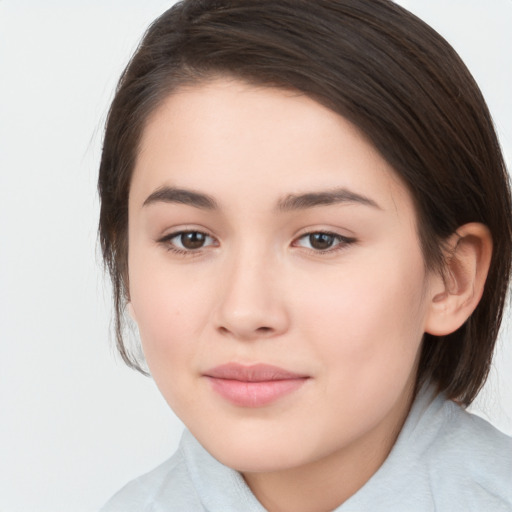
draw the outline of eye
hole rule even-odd
[[[318,252],[327,252],[341,248],[355,241],[355,240],[338,234],[326,232],[314,232],[312,233],[308,233],[297,239],[294,243],[295,246],[303,247]]]
[[[160,242],[164,243],[172,250],[179,252],[189,252],[196,251],[208,246],[215,245],[215,240],[210,236],[203,232],[190,230],[192,231],[182,231],[168,235],[160,240]]]

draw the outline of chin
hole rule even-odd
[[[302,436],[294,436],[288,433],[280,433],[279,430],[253,426],[253,428],[242,428],[237,431],[225,431],[218,435],[212,434],[212,430],[198,432],[191,431],[196,438],[210,454],[224,465],[243,473],[248,472],[252,473],[273,472],[293,468],[308,462],[308,455],[310,451]]]
[[[300,466],[306,462],[299,457],[297,451],[280,450],[271,445],[269,446],[257,446],[250,448],[239,449],[235,447],[228,449],[224,447],[218,450],[208,450],[213,456],[223,464],[242,473],[268,473],[281,471]]]

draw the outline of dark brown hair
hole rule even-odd
[[[116,319],[115,328],[119,351],[130,367],[141,368],[123,342],[123,313],[128,292],[127,252],[128,192],[139,143],[147,118],[168,94],[180,86],[200,83],[219,76],[235,77],[255,84],[299,90],[353,122],[370,140],[406,184],[415,201],[421,243],[427,268],[441,270],[443,262],[443,241],[466,222],[482,222],[490,229],[494,246],[490,270],[482,299],[473,314],[459,330],[445,337],[424,336],[417,384],[432,380],[450,397],[467,405],[473,400],[487,376],[507,294],[511,261],[511,208],[508,178],[490,114],[474,80],[454,50],[439,34],[413,15],[388,0],[185,0],[174,5],[152,24],[120,80],[107,120],[99,178],[101,208],[99,232],[103,255],[113,282]]]

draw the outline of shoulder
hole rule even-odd
[[[445,400],[441,409],[442,413],[435,438],[425,454],[425,462],[428,466],[429,477],[435,494],[443,501],[457,503],[461,510],[475,510],[512,511],[512,438],[502,433],[485,420],[468,412],[453,402]]]
[[[190,479],[181,449],[180,449],[169,459],[151,471],[130,482],[114,495],[101,510],[101,512],[163,512],[165,503],[173,503],[173,510],[202,511],[202,507]]]
[[[413,404],[408,417],[388,458],[374,476],[349,500],[339,509],[348,512],[357,512],[375,509],[375,503],[379,503],[378,510],[384,512],[429,512],[433,510],[440,512],[512,512],[512,439],[499,431],[486,421],[468,412],[442,395],[437,395],[433,387],[421,391]]]
[[[264,512],[263,508],[252,494],[242,477],[237,471],[225,466],[208,453],[189,431],[185,430],[182,436],[178,451],[167,461],[152,471],[129,483],[110,500],[100,512],[191,512],[204,512],[208,510],[218,510],[224,512]]]

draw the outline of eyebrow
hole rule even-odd
[[[323,206],[344,203],[358,203],[378,209],[382,209],[375,201],[365,196],[356,193],[344,188],[339,188],[331,190],[289,195],[278,201],[276,210],[284,212],[307,209],[319,206]],[[214,210],[218,209],[218,205],[215,199],[207,194],[196,192],[191,190],[172,187],[164,186],[156,190],[147,197],[143,204],[144,207],[158,202],[183,204],[206,210]]]
[[[149,195],[144,202],[142,206],[147,206],[158,202],[171,203],[176,203],[188,205],[198,208],[208,210],[213,210],[218,208],[217,202],[209,195],[189,190],[166,186],[164,186],[159,188]]]
[[[321,206],[345,203],[356,203],[368,206],[381,210],[382,208],[373,200],[365,196],[356,193],[344,188],[338,188],[333,190],[314,192],[288,196],[278,202],[278,210],[283,211],[289,211],[306,209]]]

